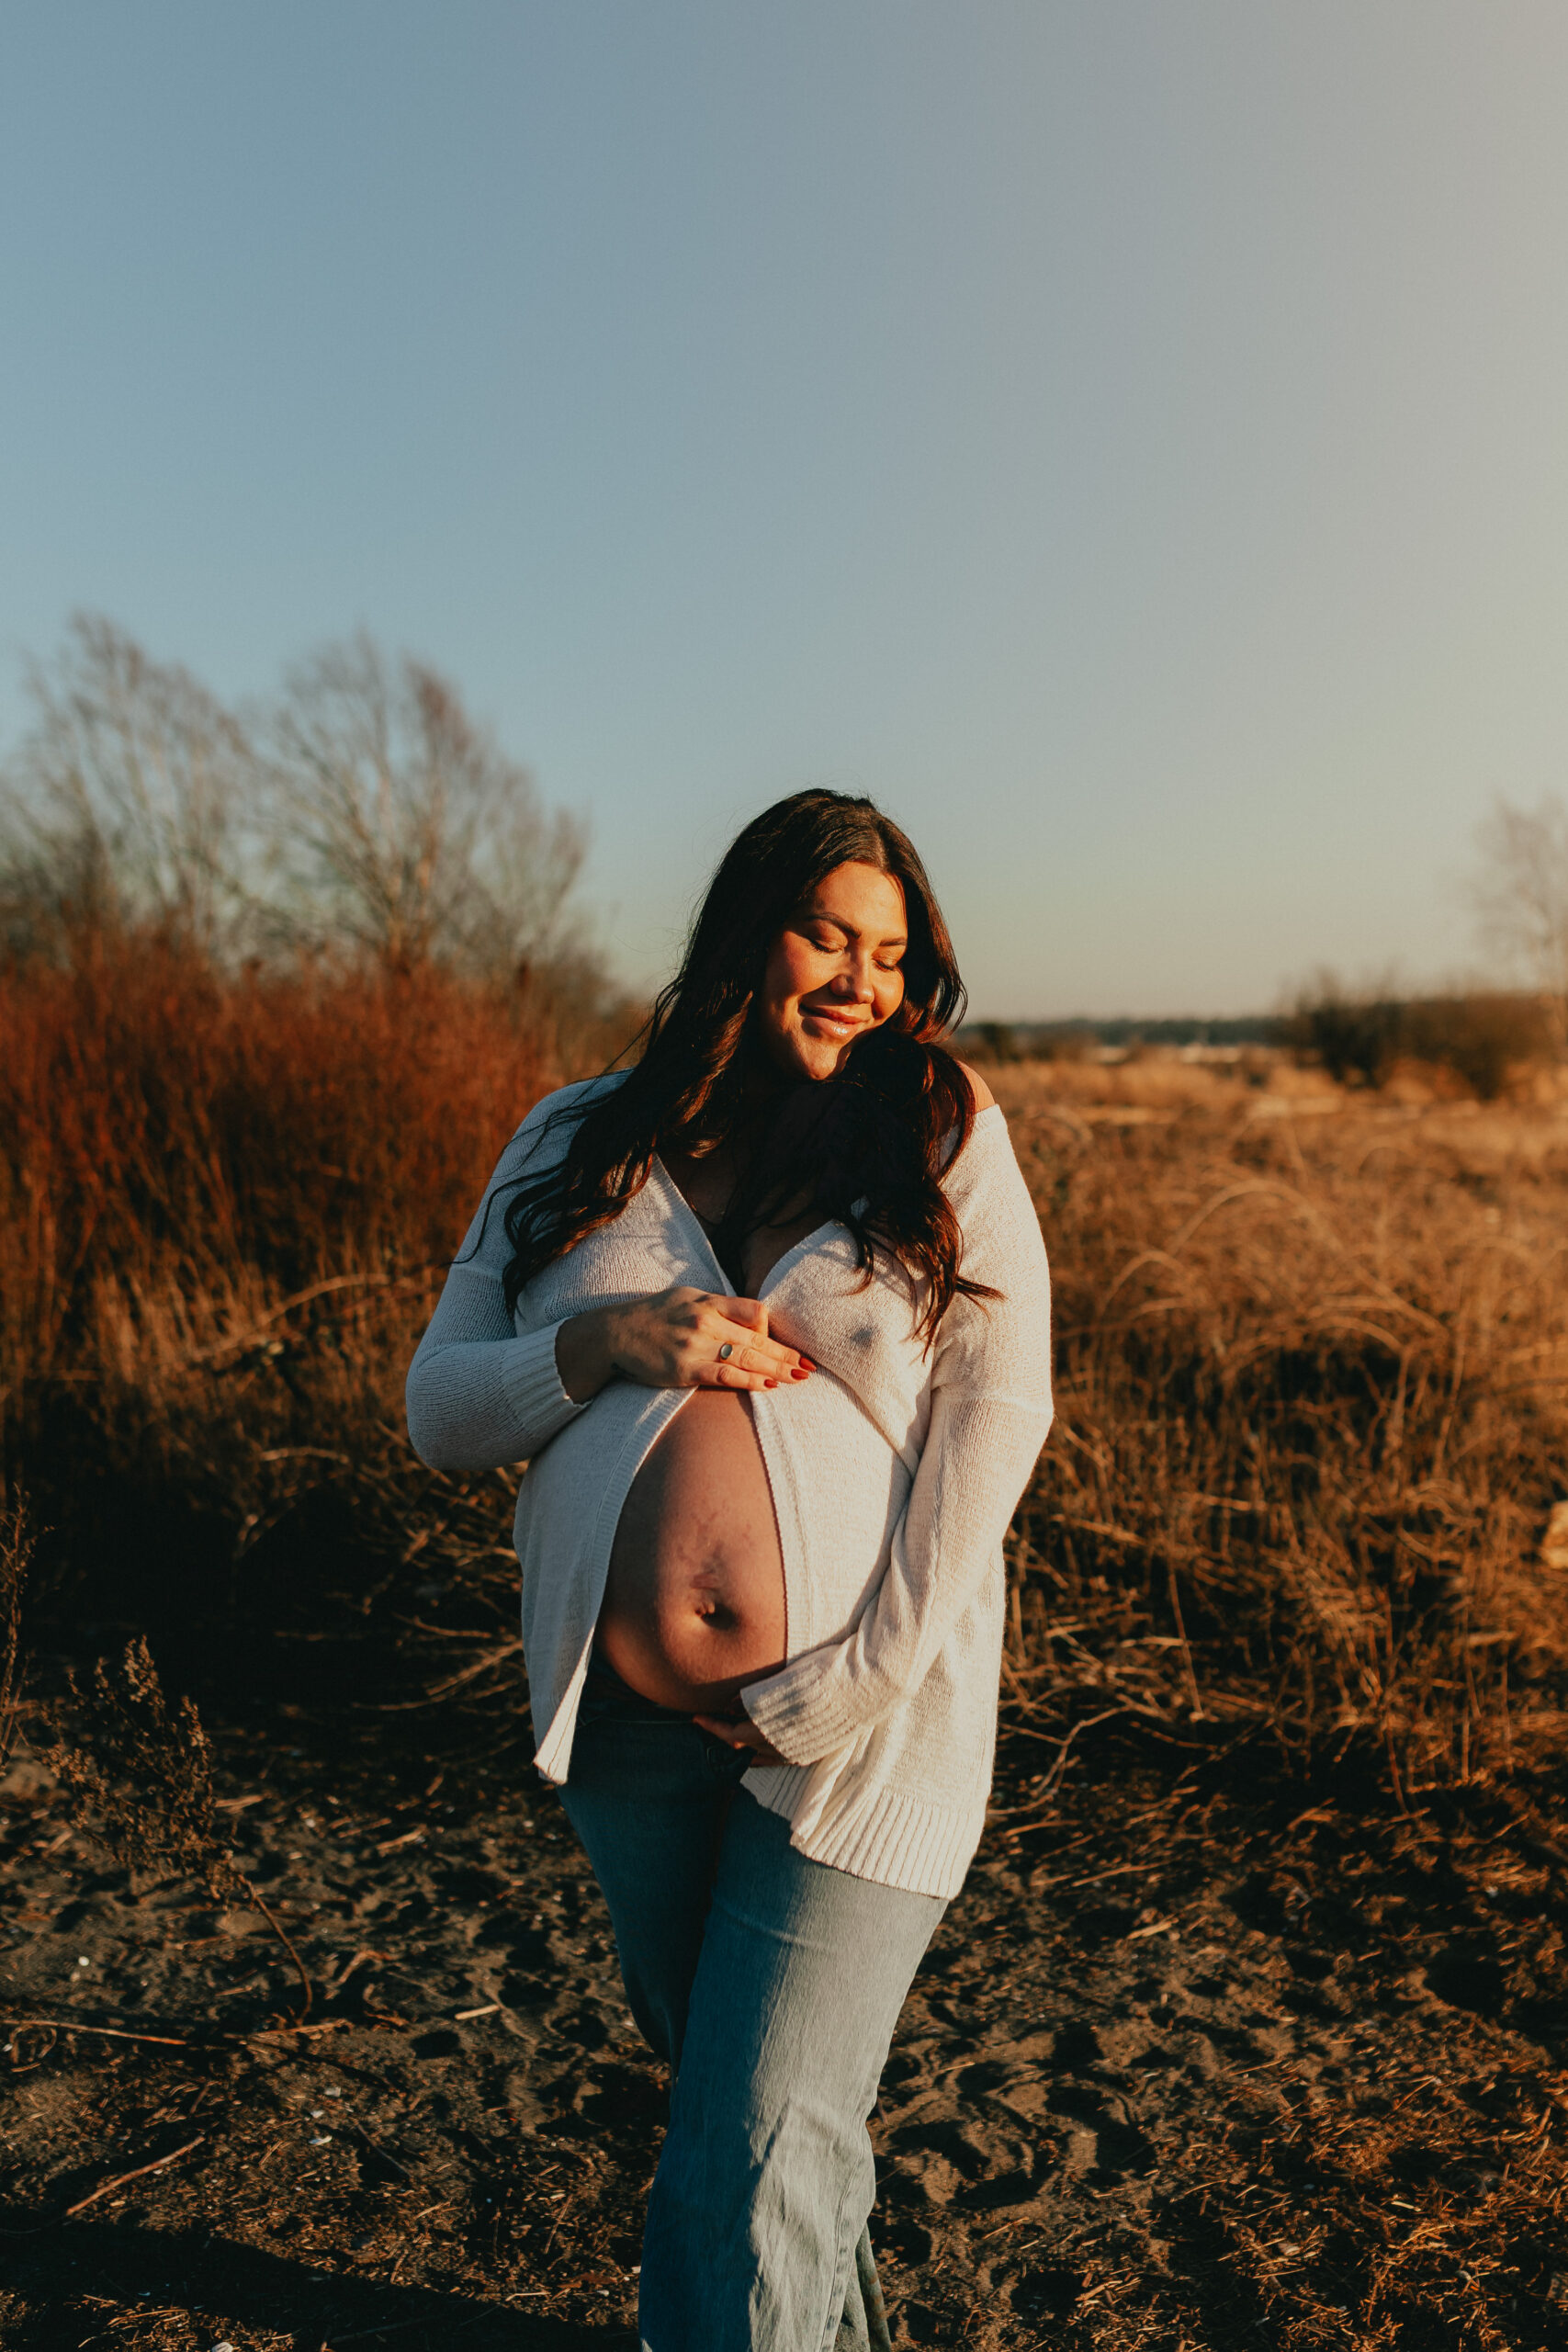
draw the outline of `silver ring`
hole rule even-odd
[[[717,1360],[722,1363],[727,1361],[733,1355],[733,1343],[725,1342],[717,1351]]]

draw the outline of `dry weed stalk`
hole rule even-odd
[[[35,1545],[28,1527],[25,1498],[0,1512],[0,1770],[4,1770],[18,1730],[24,1663],[21,1641],[23,1600]]]
[[[299,1973],[302,1993],[301,2021],[311,2007],[311,1984],[300,1955],[276,1915],[244,1873],[217,1828],[210,1745],[193,1702],[184,1697],[171,1714],[148,1644],[140,1636],[127,1645],[118,1674],[100,1659],[85,1693],[71,1677],[73,1737],[59,1737],[44,1760],[73,1795],[87,1829],[129,1870],[164,1870],[200,1882],[214,1900],[255,1910],[274,1931]]]

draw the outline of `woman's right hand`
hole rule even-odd
[[[575,1403],[586,1402],[616,1375],[654,1387],[712,1387],[744,1390],[768,1389],[809,1377],[810,1361],[768,1336],[768,1310],[764,1303],[677,1285],[660,1294],[586,1312],[565,1322],[557,1334],[557,1364],[564,1388]]]

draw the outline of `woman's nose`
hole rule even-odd
[[[868,963],[857,962],[854,966],[836,975],[833,984],[836,992],[844,1000],[853,999],[860,1001],[872,1001],[874,993],[872,984]]]

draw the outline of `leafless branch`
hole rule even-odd
[[[1477,831],[1478,867],[1471,890],[1479,927],[1488,945],[1530,977],[1551,1015],[1560,1051],[1568,1052],[1568,808],[1560,797],[1549,794],[1532,809],[1522,808],[1500,795]]]

